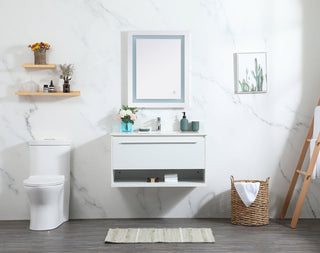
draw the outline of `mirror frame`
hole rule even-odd
[[[145,108],[181,108],[189,106],[189,33],[184,31],[133,31],[128,33],[128,44],[127,65],[128,69],[127,74],[127,86],[128,106],[134,107]],[[181,86],[179,99],[161,98],[140,99],[136,97],[137,90],[136,71],[137,54],[136,53],[136,43],[137,39],[151,39],[179,40],[180,42],[181,57],[180,62],[181,75],[180,79],[181,81]]]

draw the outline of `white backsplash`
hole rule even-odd
[[[28,140],[57,137],[73,139],[71,187],[71,218],[189,217],[230,217],[230,175],[234,175],[235,179],[265,179],[270,176],[270,217],[278,217],[312,116],[314,106],[320,94],[320,70],[320,35],[318,31],[320,2],[315,0],[308,1],[292,0],[275,1],[265,0],[219,0],[140,0],[42,1],[38,0],[24,1],[13,0],[0,3],[0,123],[0,219],[28,219],[29,214],[26,195],[22,182],[29,174]],[[178,130],[182,111],[186,111],[188,120],[199,120],[201,130],[207,133],[207,160],[208,186],[203,188],[145,188],[122,189],[110,187],[110,149],[106,141],[106,134],[121,129],[116,115],[121,105],[121,86],[124,81],[122,77],[121,33],[130,30],[184,30],[190,32],[190,107],[185,109],[142,109],[134,127],[154,125],[157,115],[161,117],[163,131]],[[35,89],[53,80],[56,85],[60,74],[58,70],[28,70],[21,67],[23,63],[33,62],[33,55],[26,45],[41,41],[48,42],[51,46],[47,58],[48,63],[74,63],[75,70],[70,89],[81,91],[81,97],[25,97],[13,95],[19,89]],[[234,94],[234,73],[233,54],[237,52],[258,52],[267,51],[268,63],[268,90],[267,94],[241,95]],[[311,185],[300,217],[320,218],[320,180],[314,180]],[[301,185],[300,181],[288,212],[291,216]]]

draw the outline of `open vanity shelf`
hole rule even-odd
[[[29,92],[21,90],[15,92],[15,95],[24,96],[80,96],[80,91],[70,91],[70,93],[65,93],[61,91],[57,91],[50,93],[44,93],[43,91]],[[36,64],[27,63],[22,65],[22,67],[26,68],[39,69],[54,69],[56,68],[56,64]]]
[[[56,68],[56,64],[37,64],[25,63],[27,64],[23,64],[22,67],[27,68],[32,68],[47,69],[54,69]]]
[[[205,162],[206,158],[205,143],[205,134],[189,132],[185,133],[178,132],[174,133],[153,132],[149,133],[111,133],[111,187],[196,187],[205,186],[206,182],[206,173]],[[178,174],[178,182],[164,182],[164,174]],[[158,178],[160,182],[147,182],[147,178]]]
[[[202,187],[206,185],[204,183],[188,182],[169,183],[163,182],[154,183],[140,182],[116,182],[112,184],[112,187]]]
[[[64,93],[61,91],[56,91],[52,93],[45,93],[41,91],[33,92],[28,92],[20,90],[20,91],[15,92],[15,95],[26,96],[80,96],[80,91],[70,91],[70,93]]]

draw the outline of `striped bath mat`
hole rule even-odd
[[[215,241],[211,228],[123,228],[116,228],[114,229],[109,229],[105,241],[107,243],[169,243],[214,243]]]

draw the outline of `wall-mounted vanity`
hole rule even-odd
[[[206,166],[206,149],[205,134],[189,132],[185,133],[176,132],[170,133],[153,132],[149,133],[111,133],[111,187],[192,187],[205,186]],[[164,182],[164,174],[178,174],[178,183],[173,183]],[[158,177],[160,182],[148,183],[146,179],[152,177]]]
[[[138,31],[136,32],[128,32],[128,39],[127,43],[128,47],[127,64],[128,69],[127,78],[127,85],[128,105],[133,107],[146,108],[176,108],[188,106],[189,100],[189,36],[187,32],[158,32],[154,31],[150,32],[144,32]]]

